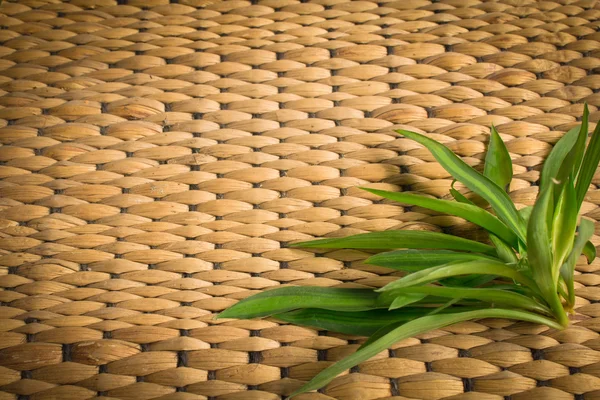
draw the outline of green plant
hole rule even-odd
[[[600,160],[600,123],[596,128],[588,146],[588,110],[586,105],[581,125],[567,132],[553,148],[541,173],[538,196],[534,206],[517,210],[507,193],[512,177],[512,164],[508,150],[493,126],[482,174],[468,165],[445,146],[423,135],[403,130],[399,133],[425,146],[450,174],[490,206],[491,212],[473,203],[452,187],[451,192],[455,202],[409,193],[364,189],[383,198],[457,216],[478,225],[489,234],[490,244],[482,243],[442,233],[422,231],[385,231],[299,243],[294,246],[328,249],[344,248],[378,250],[400,249],[375,254],[364,262],[406,272],[405,276],[378,289],[322,288],[318,287],[285,287],[263,292],[243,300],[220,314],[218,318],[251,318],[271,316],[283,321],[344,333],[371,336],[356,352],[324,370],[289,397],[322,387],[342,372],[372,357],[400,340],[462,321],[485,318],[504,318],[543,324],[556,329],[566,328],[575,303],[574,282],[575,265],[582,252],[590,263],[595,256],[595,248],[589,241],[595,229],[591,221],[582,219],[577,230],[579,210]]]

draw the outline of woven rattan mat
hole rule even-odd
[[[520,206],[533,202],[541,163],[561,134],[575,125],[587,101],[593,121],[599,120],[600,93],[600,5],[594,0],[502,0],[300,1],[132,0],[21,0],[0,5],[0,325],[0,400],[160,399],[279,400],[326,366],[354,351],[364,338],[345,336],[271,321],[212,320],[215,313],[260,290],[282,284],[380,286],[394,278],[390,270],[360,264],[366,253],[355,251],[320,252],[287,248],[290,241],[390,229],[428,229],[475,236],[471,225],[415,207],[403,208],[356,189],[359,185],[447,196],[451,179],[422,147],[392,133],[400,127],[427,133],[446,144],[472,165],[481,165],[490,124],[499,129],[513,158],[515,174],[511,195]],[[339,378],[320,392],[297,397],[304,400],[437,399],[600,399],[600,291],[599,262],[578,266],[578,322],[562,333],[535,325],[501,320],[469,322],[404,341]],[[600,190],[590,191],[582,210],[587,217],[600,218]]]

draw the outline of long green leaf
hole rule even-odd
[[[577,216],[578,212],[576,202],[576,195],[572,180],[569,179],[564,185],[557,204],[553,221],[552,230],[553,275],[553,279],[557,279],[560,268],[567,257],[572,247],[573,239],[577,226]]]
[[[474,202],[470,200],[457,190],[454,188],[455,182],[456,184],[456,179],[454,179],[451,184],[450,193],[452,196],[456,201],[461,203],[468,204],[476,206]]]
[[[543,313],[550,313],[550,310],[529,297],[511,291],[492,288],[462,288],[431,286],[413,286],[396,290],[393,292],[400,295],[409,294],[419,294],[460,299],[474,299],[486,302],[492,305],[507,306]]]
[[[408,293],[406,294],[396,295],[394,299],[388,309],[391,310],[396,310],[415,303],[420,301],[426,298],[428,294],[418,294]]]
[[[581,123],[576,141],[571,149],[564,159],[562,164],[559,169],[557,175],[554,180],[556,184],[555,189],[555,198],[557,198],[567,180],[570,176],[574,181],[579,173],[582,160],[583,160],[588,132],[588,121],[589,111],[586,103]]]
[[[381,292],[398,289],[411,286],[416,286],[438,281],[438,280],[461,275],[495,275],[511,279],[533,289],[536,289],[536,284],[532,280],[515,269],[502,263],[489,260],[476,260],[472,261],[462,262],[433,267],[416,272],[401,278],[388,284],[382,288],[375,290]]]
[[[408,131],[402,130],[398,130],[397,132],[418,142],[428,148],[439,163],[456,179],[473,191],[485,199],[492,207],[498,216],[524,242],[526,234],[524,228],[524,224],[512,201],[506,192],[491,180],[478,172],[463,161],[445,146],[423,135]]]
[[[528,234],[527,239],[529,264],[532,269],[533,274],[542,292],[546,294],[556,292],[555,282],[552,275],[552,267],[553,263],[551,247],[550,224],[552,217],[551,203],[553,191],[551,186],[540,194],[532,211],[528,228]]]
[[[444,286],[457,287],[478,287],[488,283],[492,281],[498,277],[495,275],[469,275],[467,276],[457,276],[441,279],[438,283]]]
[[[496,249],[497,254],[500,259],[509,264],[517,264],[518,260],[513,250],[510,245],[506,244],[502,239],[492,234],[489,235],[489,236]]]
[[[533,209],[528,227],[527,237],[529,265],[534,279],[544,299],[553,311],[554,315],[562,325],[567,326],[569,322],[557,293],[558,287],[558,276],[554,277],[553,264],[553,255],[551,249],[551,237],[550,226],[553,215],[551,205],[553,202],[553,196],[554,188],[549,185],[539,196]]]
[[[587,259],[588,264],[589,264],[595,260],[596,256],[596,249],[594,245],[589,240],[585,245],[583,249],[583,253]]]
[[[484,199],[474,193],[471,200],[454,188],[455,182],[456,184],[456,179],[454,179],[451,184],[450,193],[455,200],[461,203],[468,204],[482,208],[487,208],[488,204]]]
[[[464,261],[480,259],[499,260],[482,254],[458,252],[446,250],[423,250],[407,249],[381,253],[371,256],[364,262],[367,264],[375,265],[403,271],[414,272],[426,268],[458,261]]]
[[[569,308],[573,307],[575,303],[574,276],[574,272],[578,258],[582,253],[586,244],[591,236],[593,235],[595,227],[593,222],[582,218],[579,228],[579,232],[574,242],[573,247],[569,256],[561,268],[560,272],[567,286],[568,292],[568,298],[567,300]]]
[[[484,175],[494,182],[500,187],[507,191],[513,175],[512,166],[512,162],[508,150],[494,126],[492,126],[490,138],[484,166]]]
[[[409,193],[399,192],[392,192],[374,189],[362,188],[362,189],[387,199],[399,202],[422,207],[432,210],[456,216],[476,224],[499,237],[514,247],[517,247],[518,237],[502,222],[496,217],[482,208],[473,205],[452,201],[437,199]]]
[[[573,128],[566,133],[555,145],[544,163],[540,178],[540,192],[547,190],[554,182],[559,174],[559,171],[565,159],[572,149],[576,142],[579,136],[580,128]]]
[[[583,201],[598,167],[600,160],[600,123],[597,124],[588,146],[577,178],[576,187],[578,209],[580,208]]]
[[[448,314],[439,314],[423,317],[400,325],[392,329],[368,345],[363,347],[347,357],[322,371],[309,382],[291,394],[289,398],[324,386],[341,373],[376,355],[399,341],[425,332],[468,320],[487,318],[501,318],[521,320],[529,322],[544,324],[553,328],[559,329],[562,327],[552,320],[536,314],[522,311],[499,309],[489,309]]]
[[[412,307],[394,311],[382,310],[359,311],[355,312],[335,311],[313,308],[297,310],[275,315],[273,317],[280,320],[298,325],[314,327],[335,332],[354,335],[368,336],[373,334],[383,327],[395,322],[406,322],[424,315],[428,313],[431,308],[422,308]]]
[[[495,251],[493,247],[482,243],[442,233],[426,231],[394,230],[389,231],[375,232],[355,235],[342,238],[335,238],[318,240],[292,244],[293,247],[326,248],[375,249],[423,248],[436,249],[446,249],[478,252],[495,255]]]
[[[376,305],[378,295],[371,289],[316,287],[296,286],[298,287],[286,287],[265,291],[240,301],[233,306],[219,314],[217,318],[239,318],[248,319],[267,316],[301,308],[320,308],[338,311],[361,311],[381,307]]]

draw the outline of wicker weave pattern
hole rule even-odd
[[[389,229],[441,230],[476,238],[472,225],[418,208],[403,208],[356,189],[357,185],[446,196],[452,179],[421,146],[393,134],[398,127],[429,133],[474,165],[482,164],[489,125],[496,125],[513,157],[515,177],[511,195],[521,206],[533,202],[541,162],[562,133],[575,125],[586,101],[593,121],[600,119],[600,6],[596,0],[503,0],[301,1],[131,0],[20,0],[0,5],[0,373],[0,400],[102,399],[147,400],[278,400],[331,363],[354,351],[363,338],[332,334],[270,321],[213,321],[213,315],[256,291],[281,284],[312,285],[380,286],[394,279],[392,271],[360,264],[366,253],[355,251],[314,252],[286,247],[292,241]],[[600,292],[599,263],[578,266],[578,323],[561,333],[529,324],[497,320],[469,322],[407,340],[334,381],[321,392],[299,396],[298,400],[442,399],[600,399]],[[599,219],[600,190],[591,190],[582,209],[587,217]]]

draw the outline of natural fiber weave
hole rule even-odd
[[[358,185],[446,196],[452,179],[420,145],[392,133],[399,127],[428,133],[474,165],[481,165],[490,124],[497,126],[513,158],[515,176],[511,196],[520,206],[533,203],[541,163],[561,134],[575,125],[587,101],[594,122],[600,118],[600,6],[596,0],[502,0],[303,1],[293,0],[224,1],[210,0],[20,0],[0,5],[0,331],[0,400],[160,399],[165,400],[278,400],[331,363],[353,352],[363,339],[264,321],[213,320],[213,315],[256,291],[282,284],[380,286],[394,278],[391,270],[360,264],[366,253],[355,251],[319,252],[288,248],[289,241],[391,229],[428,229],[477,237],[472,225],[419,208],[403,208],[356,189]],[[463,323],[402,342],[336,380],[319,393],[300,395],[297,400],[441,399],[600,399],[600,278],[600,262],[578,266],[578,322],[561,333],[530,324],[496,320]],[[600,218],[600,190],[590,190],[582,209],[587,218]]]

